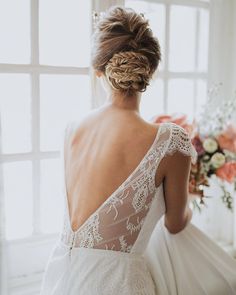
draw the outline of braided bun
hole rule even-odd
[[[128,52],[123,52],[117,53],[111,58],[107,64],[105,69],[105,73],[110,84],[114,89],[121,90],[132,90],[141,92],[145,91],[149,81],[151,69],[150,70],[149,62],[146,56],[140,53],[135,52],[131,51],[126,51]]]
[[[157,38],[155,38],[149,26],[149,22],[131,8],[125,8],[116,6],[109,9],[103,19],[99,22],[93,37],[92,60],[92,64],[95,70],[102,72],[106,77],[112,88],[125,93],[131,95],[138,91],[141,92],[145,91],[153,74],[157,68],[161,59],[160,46]]]

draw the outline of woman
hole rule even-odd
[[[112,7],[100,22],[95,33],[92,63],[98,77],[100,77],[107,92],[107,99],[104,105],[94,110],[80,122],[72,122],[67,126],[63,143],[62,158],[64,176],[65,214],[64,225],[61,235],[51,254],[43,280],[41,295],[78,295],[112,294],[147,295],[161,294],[165,295],[236,294],[236,262],[199,230],[190,223],[192,213],[188,205],[188,180],[191,162],[196,161],[196,152],[188,135],[183,128],[171,123],[153,124],[145,121],[140,117],[139,109],[141,94],[147,87],[160,61],[161,56],[158,40],[154,38],[147,21],[132,10],[119,7]]]

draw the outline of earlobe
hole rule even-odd
[[[102,76],[102,72],[97,70],[96,69],[95,73],[98,78]]]
[[[102,75],[101,78],[101,83],[105,91],[108,92],[110,91],[110,87],[106,78],[105,75]]]

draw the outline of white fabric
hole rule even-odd
[[[163,219],[165,208],[163,185],[155,188],[155,175],[159,164],[165,155],[172,154],[177,150],[188,156],[195,162],[197,155],[185,130],[173,123],[162,123],[159,128],[154,141],[152,145],[137,167],[124,182],[112,194],[80,227],[77,231],[73,231],[70,225],[67,201],[66,185],[64,180],[65,211],[64,224],[60,237],[52,252],[48,262],[42,285],[41,295],[105,294],[134,294],[146,295],[162,294],[169,295],[210,294],[236,294],[236,262],[201,232],[191,224],[178,235],[171,235],[164,226]],[[189,291],[191,286],[195,288],[194,293]],[[228,293],[216,293],[220,290],[224,290]],[[202,281],[198,280],[200,274]]]
[[[156,226],[153,232],[147,248],[144,254],[150,271],[155,282],[156,290],[156,294],[161,295],[225,295],[236,295],[236,260],[230,256],[212,240],[209,238],[193,224],[190,222],[186,228],[176,235],[170,234],[164,225],[164,218],[162,217]]]

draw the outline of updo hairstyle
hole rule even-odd
[[[152,30],[149,27],[149,22],[131,8],[125,8],[117,6],[113,6],[107,11],[105,15],[98,23],[93,36],[92,63],[93,68],[101,72],[106,76],[107,80],[113,89],[120,91],[128,96],[132,96],[136,92],[144,92],[149,84],[150,79],[157,68],[161,59],[161,55],[159,43],[157,38],[153,36]]]

